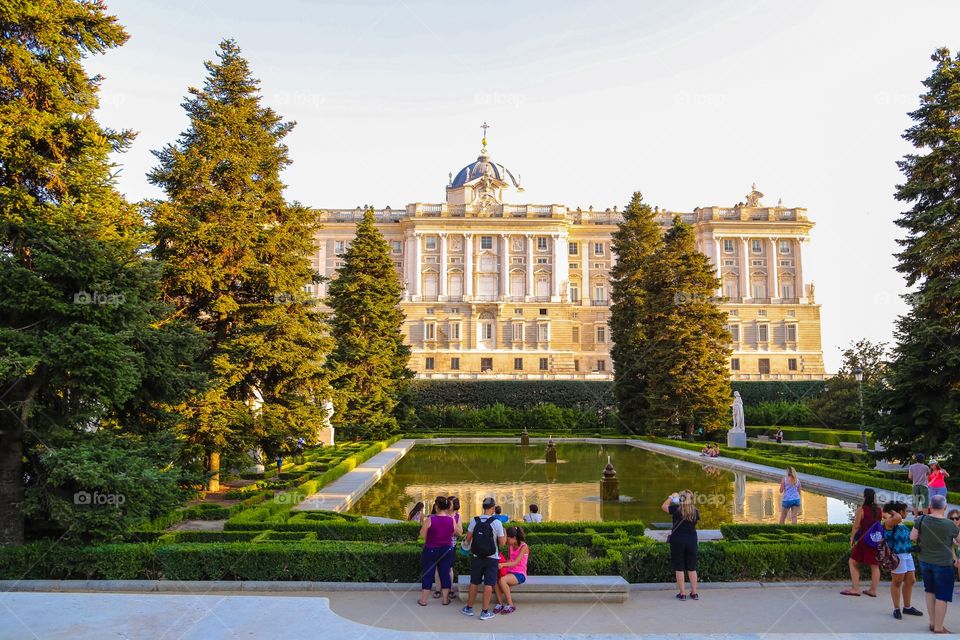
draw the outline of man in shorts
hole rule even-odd
[[[909,539],[919,544],[920,573],[923,579],[930,630],[942,634],[951,632],[943,626],[948,604],[952,602],[955,580],[957,560],[953,545],[955,539],[960,533],[960,528],[945,516],[946,498],[940,494],[930,499],[930,514],[917,518]]]
[[[928,477],[931,469],[924,463],[924,455],[919,453],[915,457],[915,463],[908,468],[908,477],[911,481],[913,486],[912,488],[913,508],[915,518],[923,513],[929,505],[929,496]]]
[[[492,497],[486,497],[482,503],[483,515],[475,517],[470,521],[465,543],[469,545],[472,553],[471,562],[471,578],[467,604],[459,611],[465,615],[473,617],[473,606],[475,602],[479,585],[483,583],[482,609],[479,620],[488,620],[494,618],[495,614],[490,609],[493,589],[499,578],[499,563],[500,553],[499,548],[507,543],[503,525],[494,515],[495,501]],[[484,553],[476,554],[481,543],[488,546]]]

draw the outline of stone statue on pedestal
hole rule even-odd
[[[747,444],[747,435],[745,431],[745,427],[743,403],[739,391],[734,391],[734,399],[732,403],[732,427],[727,435],[728,447],[735,448],[745,448]]]
[[[330,400],[326,400],[323,404],[324,411],[326,412],[326,416],[324,420],[324,425],[319,431],[318,438],[320,446],[333,446],[335,442],[335,429],[332,425],[331,421],[335,412],[333,404]]]

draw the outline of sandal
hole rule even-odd
[[[688,598],[687,597],[686,595],[682,593],[679,593],[675,596],[677,600],[684,601]]]
[[[847,596],[851,596],[860,597],[861,593],[848,589],[840,592],[841,595]]]
[[[429,604],[425,602],[421,602],[419,599],[417,602],[418,605],[425,607]]]
[[[872,593],[868,590],[863,590],[862,592],[863,594],[876,599],[877,595],[876,593]]]
[[[440,591],[437,591],[433,592],[433,598],[436,599],[442,598],[441,597],[442,595]]]
[[[689,596],[690,599],[696,601],[700,599],[699,594],[697,593],[691,593]]]
[[[944,627],[940,630],[934,630],[935,635],[936,634],[951,634],[952,632],[948,629]]]

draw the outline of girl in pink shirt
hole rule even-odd
[[[945,481],[950,475],[935,461],[930,461],[930,471],[928,479],[929,494],[932,497],[936,495],[942,495],[946,498],[947,492]]]
[[[525,534],[522,527],[507,527],[506,534],[508,545],[509,558],[499,564],[501,572],[497,585],[495,585],[498,604],[493,612],[507,615],[517,610],[513,604],[510,587],[525,583],[527,575],[527,563],[529,555],[529,548],[525,541]]]

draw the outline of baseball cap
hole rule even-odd
[[[487,497],[483,500],[482,505],[483,509],[489,509],[494,507],[496,503],[494,497]]]

